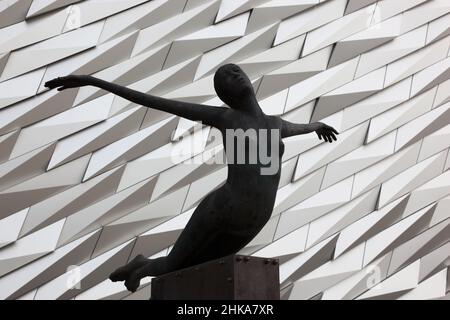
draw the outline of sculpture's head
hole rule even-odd
[[[223,65],[216,70],[214,77],[214,87],[217,94],[220,99],[232,108],[238,108],[242,105],[241,101],[247,100],[250,96],[254,95],[254,92],[252,84],[245,72],[236,64],[230,63]]]

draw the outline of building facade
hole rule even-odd
[[[213,74],[220,65],[231,62],[239,65],[250,77],[263,111],[297,123],[323,122],[339,130],[338,140],[332,144],[318,139],[315,133],[286,138],[281,180],[272,217],[262,231],[241,253],[280,259],[281,297],[287,299],[447,299],[450,288],[450,109],[450,0],[229,0],[0,0],[0,299],[149,299],[151,278],[145,278],[138,292],[129,293],[122,283],[110,283],[107,275],[140,253],[152,258],[166,255],[200,200],[226,180],[226,164],[211,160],[224,153],[211,128],[160,111],[140,106],[92,86],[60,91],[44,88],[45,81],[69,74],[86,74],[165,98],[222,106],[213,88]]]

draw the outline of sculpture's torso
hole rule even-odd
[[[271,217],[280,178],[281,168],[281,160],[284,150],[284,146],[278,134],[277,146],[279,150],[276,156],[279,164],[276,171],[271,175],[261,174],[261,170],[265,165],[258,160],[255,164],[241,163],[227,163],[228,169],[228,176],[225,184],[207,195],[198,205],[168,256],[168,263],[174,269],[189,266],[237,252],[246,246],[261,230]],[[267,129],[270,134],[270,129],[281,129],[281,118],[267,116],[262,113],[254,115],[232,109],[225,111],[223,124],[219,129],[222,134],[224,146],[228,158],[230,152],[227,148],[227,138],[226,129],[241,129],[245,131],[249,129]],[[271,145],[271,140],[266,138],[267,144]],[[256,135],[257,144],[261,136]],[[248,142],[245,150],[248,155]],[[271,154],[270,148],[266,154]]]

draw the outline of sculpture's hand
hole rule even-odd
[[[57,88],[58,91],[62,91],[62,90],[70,88],[74,88],[88,85],[90,81],[88,81],[90,76],[84,75],[70,75],[63,77],[59,77],[46,82],[44,86],[50,89]]]
[[[321,122],[317,122],[312,124],[316,127],[314,130],[318,136],[319,139],[323,139],[322,138],[326,141],[331,143],[333,138],[336,142],[337,139],[335,135],[336,134],[340,134],[334,128],[325,124]]]

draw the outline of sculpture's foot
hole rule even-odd
[[[143,255],[137,255],[134,259],[127,264],[115,270],[109,277],[110,280],[114,282],[121,281],[125,281],[129,279],[132,273],[140,268],[145,265],[148,261]]]
[[[146,259],[144,264],[139,268],[134,269],[129,275],[125,282],[125,286],[129,291],[134,292],[137,290],[140,285],[140,280],[148,276],[156,276],[167,272],[168,270],[166,267],[166,257],[160,257],[155,259]]]

